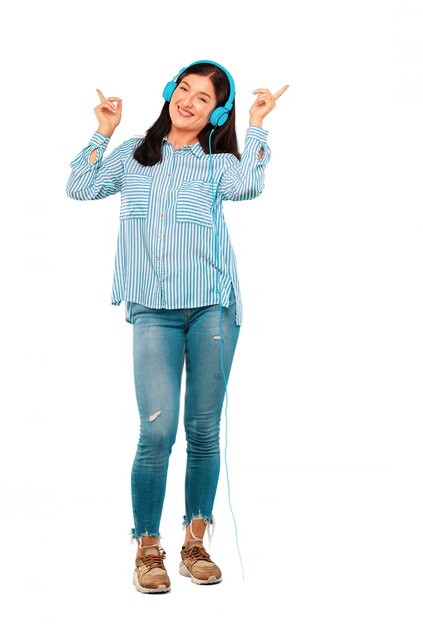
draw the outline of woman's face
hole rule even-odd
[[[172,126],[182,130],[195,131],[197,135],[208,124],[211,113],[217,107],[217,100],[215,94],[214,87],[209,77],[193,74],[189,74],[182,79],[173,92],[171,100],[169,104],[169,111],[172,122]]]

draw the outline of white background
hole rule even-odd
[[[234,2],[222,4],[102,2],[59,4],[42,0],[8,8],[2,34],[2,105],[1,352],[3,361],[0,454],[0,536],[2,609],[7,624],[218,623],[280,623],[288,626],[422,624],[422,546],[422,273],[423,7],[418,0],[397,2],[357,1]],[[72,158],[87,144],[97,125],[93,110],[99,101],[95,89],[123,98],[123,116],[105,154],[134,134],[143,134],[160,114],[164,85],[185,65],[206,57],[227,67],[235,79],[238,139],[242,151],[254,89],[290,86],[264,122],[272,152],[262,196],[250,202],[225,203],[224,210],[236,255],[244,307],[244,319],[228,387],[228,461],[231,492],[245,574],[242,578],[226,485],[222,423],[222,469],[215,506],[216,530],[210,554],[223,570],[223,584],[200,588],[178,574],[186,454],[182,419],[171,458],[161,529],[173,591],[157,599],[136,592],[131,582],[136,548],[129,537],[132,520],[130,475],[139,429],[132,368],[132,326],[124,320],[124,308],[110,305],[114,257],[119,221],[119,194],[97,202],[78,202],[64,195]]]

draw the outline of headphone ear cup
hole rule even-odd
[[[223,125],[227,120],[229,116],[229,113],[227,109],[223,107],[217,107],[213,112],[210,117],[210,123],[214,126],[223,126]]]
[[[163,91],[163,97],[166,101],[170,102],[173,93],[177,86],[177,83],[173,80],[167,83]]]

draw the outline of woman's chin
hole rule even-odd
[[[196,127],[190,125],[187,120],[181,119],[180,117],[177,119],[172,119],[172,125],[176,128],[183,130],[196,131]]]

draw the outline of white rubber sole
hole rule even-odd
[[[134,570],[133,579],[133,583],[137,591],[144,593],[162,593],[170,591],[171,587],[171,586],[167,587],[163,584],[158,586],[160,587],[155,589],[142,587],[139,583],[137,572],[137,569]]]
[[[210,577],[206,580],[202,580],[198,579],[191,574],[183,562],[181,560],[179,567],[179,573],[184,576],[187,577],[191,578],[191,581],[196,584],[215,584],[221,582],[222,578],[223,577],[217,578],[216,576],[212,576]]]

